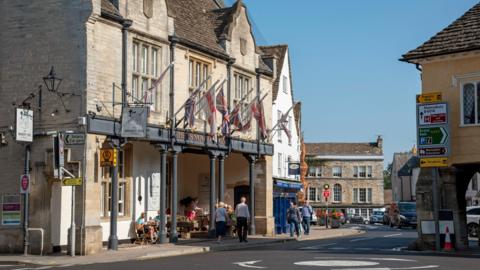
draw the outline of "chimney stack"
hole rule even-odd
[[[383,150],[383,139],[381,135],[378,135],[377,140],[377,146],[378,148],[382,148]]]

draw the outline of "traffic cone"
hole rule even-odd
[[[448,226],[446,226],[445,237],[445,241],[443,249],[445,251],[451,251],[453,247],[452,246],[450,234]]]

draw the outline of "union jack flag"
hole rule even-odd
[[[264,112],[263,103],[257,98],[255,102],[254,101],[251,107],[251,108],[253,115],[253,116],[256,120],[260,131],[261,136],[264,140],[268,135],[266,134],[268,134],[266,126]]]
[[[196,107],[195,96],[197,95],[191,95],[187,100],[185,104],[185,108],[184,121],[185,125],[187,125],[191,128],[193,128],[195,124],[195,113]]]
[[[230,116],[228,112],[227,103],[225,99],[223,88],[219,91],[219,92],[216,97],[216,102],[217,110],[222,114],[222,118],[221,131],[224,136],[227,136],[230,132]]]
[[[234,109],[231,114],[230,120],[230,124],[234,125],[237,129],[241,129],[242,125],[242,122],[240,110],[240,106],[236,105]]]

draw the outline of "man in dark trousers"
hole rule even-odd
[[[248,220],[250,219],[250,215],[248,206],[246,203],[246,199],[245,197],[241,197],[241,203],[237,204],[235,211],[235,213],[237,221],[237,231],[240,243],[241,242],[248,242],[247,240],[248,228]]]

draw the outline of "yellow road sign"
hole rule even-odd
[[[100,166],[103,167],[115,167],[117,164],[117,153],[115,149],[101,149],[100,152]]]
[[[445,167],[448,167],[448,159],[445,157],[441,157],[439,158],[421,158],[420,161],[420,167],[423,168]]]
[[[83,181],[82,182],[82,178],[66,178],[62,180],[62,185],[65,186],[81,186]]]
[[[416,102],[419,103],[428,103],[441,102],[442,100],[442,93],[440,92],[435,92],[433,93],[427,93],[419,95],[416,96]]]

